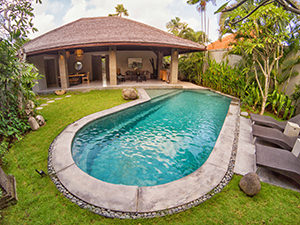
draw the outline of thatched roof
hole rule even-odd
[[[95,18],[82,18],[55,29],[36,38],[25,44],[25,50],[28,55],[38,54],[48,52],[55,52],[63,49],[86,48],[92,48],[95,50],[107,50],[108,46],[117,46],[117,49],[126,49],[125,46],[132,50],[144,47],[165,48],[178,48],[180,52],[203,51],[206,47],[197,43],[177,37],[171,34],[145,24],[124,18],[118,17],[97,17]]]

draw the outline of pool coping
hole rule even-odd
[[[199,204],[222,190],[230,180],[232,176],[236,153],[239,128],[239,102],[232,100],[222,128],[214,148],[207,161],[198,169],[187,176],[175,181],[161,185],[144,187],[130,186],[107,183],[90,176],[77,167],[71,155],[71,146],[73,138],[77,131],[90,122],[99,118],[151,100],[144,89],[138,88],[140,99],[89,115],[67,126],[55,139],[49,148],[48,169],[51,178],[59,190],[69,199],[83,208],[87,208],[94,212],[107,217],[122,218],[136,218],[162,216],[182,211]]]

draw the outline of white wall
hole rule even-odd
[[[226,53],[229,51],[225,49],[223,50],[209,50],[208,53],[210,59],[215,59],[217,63],[219,63],[228,59],[228,64],[232,66],[234,66],[240,61],[242,57],[237,55],[227,55],[226,57]]]
[[[294,70],[297,71],[298,71],[298,75],[295,77],[291,78],[289,83],[287,85],[286,94],[291,95],[294,91],[295,86],[296,84],[300,84],[300,64],[299,64],[295,66]],[[298,55],[300,55],[300,52],[298,52]]]
[[[117,51],[117,68],[120,68],[121,72],[121,74],[125,74],[127,70],[132,70],[132,68],[128,68],[128,58],[142,58],[142,60],[143,66],[141,70],[147,70],[151,73],[153,73],[152,65],[151,64],[149,60],[150,58],[154,58],[155,65],[156,63],[156,59],[157,57],[155,53],[151,51]]]

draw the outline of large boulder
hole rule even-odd
[[[45,120],[42,115],[37,115],[36,118],[37,123],[38,121],[39,126],[43,126],[45,124]]]
[[[128,100],[133,100],[138,98],[138,95],[135,89],[131,88],[127,88],[122,90],[122,95],[123,99]]]
[[[28,120],[28,122],[32,130],[34,130],[34,131],[39,129],[39,127],[40,127],[38,123],[34,117],[30,116]]]
[[[259,193],[261,188],[260,180],[257,174],[253,172],[251,172],[247,174],[240,180],[239,185],[239,186],[243,192],[250,196],[253,196]]]

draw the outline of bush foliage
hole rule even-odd
[[[1,28],[3,39],[0,39],[0,119],[1,117],[0,126],[0,159],[8,148],[11,141],[15,139],[20,139],[22,134],[24,134],[29,127],[25,111],[25,107],[28,101],[34,99],[34,95],[32,88],[39,77],[36,68],[32,65],[25,62],[25,55],[22,47],[30,30],[35,30],[32,23],[33,11],[32,0],[22,0],[18,1],[7,1],[1,4]]]

